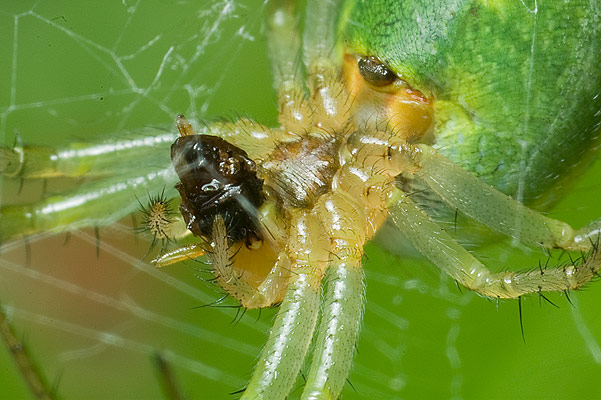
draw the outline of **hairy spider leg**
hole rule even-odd
[[[157,188],[171,187],[177,178],[171,171],[168,157],[164,154],[175,135],[161,130],[149,128],[133,134],[132,137],[86,143],[73,143],[58,149],[41,146],[22,146],[18,144],[12,148],[0,148],[0,157],[14,160],[0,165],[0,174],[16,179],[88,178],[95,179],[62,192],[53,194],[33,203],[14,205],[3,205],[0,209],[0,239],[6,241],[18,236],[25,236],[45,232],[57,233],[92,226],[105,226],[113,223],[136,210],[138,204],[134,193],[141,195]],[[166,197],[175,197],[175,191],[166,190]],[[11,154],[20,154],[16,160]]]
[[[355,193],[340,191],[322,196],[317,207],[318,215],[322,216],[322,225],[327,234],[326,243],[330,241],[330,256],[324,279],[325,286],[321,307],[321,314],[310,368],[302,398],[307,399],[327,398],[337,399],[350,372],[363,312],[364,288],[362,262],[363,246],[372,235],[370,216],[363,192],[364,185],[362,183],[353,187]],[[350,169],[343,167],[337,176],[348,174]],[[345,177],[348,180],[356,177]]]
[[[251,284],[240,270],[247,271],[249,259],[239,253],[244,248],[236,248],[228,242],[226,226],[221,216],[217,216],[214,221],[211,242],[207,251],[210,257],[213,267],[213,272],[220,286],[233,297],[240,301],[241,305],[247,308],[259,308],[271,306],[281,300],[282,292],[289,277],[290,268],[288,256],[283,252],[277,254],[272,268],[258,286]],[[260,256],[262,263],[267,263],[275,256],[267,257],[264,250]],[[244,264],[245,269],[233,268],[237,264]],[[262,246],[273,248],[269,243]]]
[[[34,203],[14,205],[3,205],[0,211],[0,216],[2,223],[0,230],[0,237],[2,241],[7,241],[18,236],[27,236],[40,233],[59,233],[87,227],[107,226],[136,211],[139,206],[135,196],[136,191],[140,195],[153,191],[172,187],[177,178],[169,166],[163,169],[144,169],[133,174],[116,175],[96,181],[88,182],[68,191],[46,197]],[[176,192],[168,188],[165,192],[166,197],[174,197]]]
[[[315,348],[302,397],[304,399],[338,399],[351,370],[358,336],[362,320],[364,300],[364,275],[360,257],[345,257],[329,264],[324,280],[325,284],[320,321],[315,342]]]
[[[580,288],[597,275],[601,264],[601,253],[597,244],[593,245],[593,251],[581,264],[540,270],[534,269],[518,272],[507,272],[491,273],[483,264],[460,245],[407,197],[403,195],[399,191],[396,203],[391,205],[391,214],[396,225],[406,233],[408,238],[414,246],[441,269],[464,286],[482,295],[495,298],[516,298],[529,293],[540,293],[546,291],[566,291]],[[432,230],[427,233],[428,228]]]
[[[448,203],[477,220],[486,224],[492,229],[516,238],[527,244],[541,245],[547,248],[559,248],[571,251],[592,251],[579,265],[571,265],[541,270],[535,269],[525,271],[492,273],[482,263],[466,250],[408,197],[400,189],[396,189],[389,206],[391,218],[417,249],[442,270],[466,287],[482,295],[497,298],[516,298],[529,293],[540,293],[546,291],[566,291],[580,288],[596,276],[601,266],[601,249],[599,245],[600,221],[594,222],[586,228],[576,231],[564,223],[544,216],[531,210],[512,198],[483,183],[448,160],[427,145],[393,145],[387,143],[379,145],[387,147],[386,153],[391,164],[402,165],[405,170],[411,169]],[[524,220],[520,230],[510,226],[517,216]]]

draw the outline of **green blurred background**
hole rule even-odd
[[[245,115],[266,123],[274,122],[276,110],[262,24],[262,1],[3,1],[0,5],[0,136],[5,144],[11,144],[18,133],[26,142],[55,145],[73,140],[118,137],[143,127],[171,129],[174,116],[183,111],[190,119]],[[48,380],[55,383],[62,399],[162,398],[151,356],[159,349],[172,367],[183,391],[192,399],[230,399],[238,396],[228,394],[242,388],[250,375],[276,310],[249,312],[237,321],[234,308],[194,308],[221,297],[219,289],[202,280],[201,264],[182,264],[157,272],[136,262],[145,255],[149,243],[135,236],[126,222],[100,230],[101,254],[97,257],[93,230],[73,234],[66,245],[64,235],[31,242],[29,256],[22,241],[11,244],[0,257],[0,298]],[[344,393],[344,399],[535,399],[595,398],[601,396],[601,318],[601,286],[598,282],[571,297],[574,307],[570,306],[563,295],[548,295],[559,309],[532,296],[523,300],[525,344],[521,338],[517,301],[495,303],[459,289],[431,264],[410,258],[398,258],[372,245],[367,250],[367,305],[354,371]],[[597,163],[550,215],[580,226],[601,215],[601,165]],[[504,241],[476,253],[493,269],[531,267],[547,257],[539,252],[515,250]],[[5,348],[0,349],[0,398],[30,398]],[[2,180],[2,203],[32,202],[41,196],[43,182],[30,182],[18,196],[18,182]],[[49,183],[51,190],[73,182]]]

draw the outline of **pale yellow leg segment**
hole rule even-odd
[[[327,262],[327,249],[320,249],[320,225],[317,219],[300,211],[299,214],[292,217],[289,252],[292,259],[290,281],[283,301],[250,382],[242,397],[243,400],[285,400],[295,383],[313,335],[319,309],[321,282]]]
[[[248,119],[242,119],[233,123],[227,122],[212,123],[200,128],[200,134],[205,134],[218,136],[232,144],[244,150],[252,160],[258,161],[262,159],[272,152],[276,145],[274,134],[271,129],[263,125]]]
[[[286,92],[293,88],[302,92],[304,86],[303,77],[300,71],[300,62],[299,57],[301,48],[297,20],[295,13],[295,1],[289,0],[271,0],[268,5],[268,13],[267,22],[269,31],[267,35],[269,49],[274,75],[274,84],[275,88],[279,93]]]
[[[189,245],[180,247],[176,249],[168,251],[159,255],[151,261],[156,267],[163,267],[171,265],[180,262],[191,260],[202,256],[206,254],[204,247],[201,243],[194,243]]]
[[[286,398],[295,382],[305,357],[315,326],[319,305],[320,295],[319,286],[315,284],[310,268],[299,268],[293,264],[294,273],[291,277],[291,281],[275,321],[252,378],[241,399],[246,400],[282,400]]]
[[[301,63],[300,54],[300,37],[298,33],[297,19],[295,13],[295,0],[271,0],[269,4],[267,23],[269,31],[267,35],[274,76],[274,86],[278,95],[279,108],[278,119],[281,124],[286,126],[286,131],[281,132],[279,140],[293,139],[308,126],[310,125],[314,114],[307,101],[307,90],[300,67]]]
[[[416,248],[432,262],[464,286],[485,296],[500,298],[516,298],[529,293],[537,293],[547,291],[562,291],[579,289],[597,275],[601,264],[601,252],[598,245],[593,246],[593,250],[580,265],[572,265],[555,268],[541,269],[537,268],[526,271],[492,273],[478,260],[462,247],[409,198],[401,192],[397,191],[389,206],[391,218],[397,226]]]
[[[308,84],[311,96],[311,104],[315,112],[315,120],[319,122],[319,128],[328,133],[338,132],[339,136],[343,132],[349,121],[350,106],[352,101],[349,97],[344,84],[339,80],[341,54],[336,54],[342,50],[336,46],[337,41],[336,30],[338,15],[342,8],[342,0],[309,0],[307,6],[307,13],[304,25],[310,28],[304,30],[303,47],[306,67],[308,74]]]
[[[326,270],[324,292],[322,299],[321,314],[311,367],[301,399],[305,400],[330,399],[337,399],[350,372],[363,312],[363,272],[361,260],[363,253],[363,248],[371,230],[366,225],[371,222],[365,203],[366,198],[359,193],[335,192],[321,197],[316,208],[323,221],[323,225],[330,239],[330,264]],[[338,177],[339,183],[348,177],[349,171],[342,169]],[[356,184],[356,190],[363,186]]]
[[[303,52],[308,70],[322,62],[329,64],[336,59],[334,51],[336,51],[336,30],[338,18],[337,17],[342,8],[342,0],[309,0],[306,7],[307,11],[305,22],[306,29],[304,30],[303,45]]]

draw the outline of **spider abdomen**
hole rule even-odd
[[[554,202],[594,157],[599,142],[601,73],[598,60],[601,49],[601,33],[597,2],[571,1],[568,8],[560,1],[535,2],[534,12],[520,2],[501,3],[474,1],[402,2],[402,6],[391,0],[358,1],[349,16],[345,30],[350,52],[364,56],[376,54],[394,72],[412,87],[430,97],[434,108],[433,145],[443,155],[492,186],[509,195],[519,197],[523,202],[543,208]],[[538,19],[545,22],[536,26],[536,36],[532,29]],[[400,9],[399,14],[391,13],[392,9]]]

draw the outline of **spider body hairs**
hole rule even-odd
[[[279,110],[279,126],[271,128],[249,121],[207,123],[198,133],[182,115],[176,121],[180,137],[171,141],[172,170],[167,159],[162,169],[150,171],[136,188],[156,187],[158,183],[178,189],[185,226],[201,241],[159,255],[153,263],[162,266],[208,254],[218,284],[246,308],[281,307],[242,399],[286,399],[292,390],[313,342],[310,365],[301,399],[337,399],[351,370],[364,305],[363,246],[390,220],[419,252],[460,284],[486,297],[518,299],[527,294],[580,289],[598,274],[601,263],[599,243],[601,219],[580,230],[536,212],[552,205],[596,156],[600,140],[601,110],[601,9],[585,2],[535,4],[467,1],[422,2],[382,0],[329,2],[310,0],[307,9],[301,46],[293,1],[271,2],[267,21]],[[445,230],[438,219],[452,219],[456,212],[528,246],[585,253],[583,258],[558,268],[492,272]],[[56,218],[79,213],[53,205],[54,214],[40,212],[58,199],[50,198],[33,205],[1,207],[3,239],[43,231],[64,231],[86,225],[75,218]],[[43,153],[4,148],[12,159],[4,173],[23,176],[31,157]],[[131,211],[127,206],[105,212],[111,222]],[[125,198],[125,192],[112,191],[109,196]],[[60,163],[48,165],[60,175]],[[298,64],[302,53],[304,69]]]

